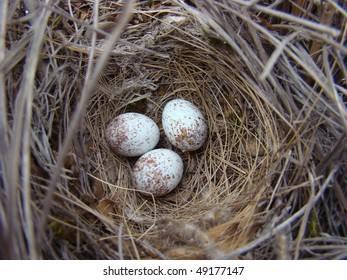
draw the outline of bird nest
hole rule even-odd
[[[1,202],[1,241],[3,258],[96,259],[312,259],[347,258],[346,142],[347,120],[346,97],[346,7],[338,1],[231,1],[145,1],[123,5],[121,1],[72,1],[41,6],[16,6],[18,1],[1,11],[6,14],[7,26],[1,40],[8,55],[1,57],[1,79],[3,104],[8,106],[1,106]],[[184,163],[183,177],[177,189],[162,197],[145,196],[133,187],[131,170],[137,158],[126,158],[113,153],[105,140],[105,129],[113,117],[125,112],[139,112],[152,118],[160,128],[161,136],[157,147],[171,149],[180,154]],[[161,115],[166,102],[176,97],[191,101],[201,110],[208,124],[209,132],[207,142],[195,152],[180,152],[167,141],[161,125]]]

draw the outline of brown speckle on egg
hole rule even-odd
[[[105,135],[106,136],[106,140],[112,150],[118,154],[125,156],[139,156],[154,148],[157,144],[160,136],[159,129],[155,122],[147,116],[137,113],[125,113],[114,118],[107,127]]]
[[[204,143],[207,137],[207,124],[202,114],[196,106],[190,102],[186,100],[180,99],[175,99],[170,101],[165,105],[162,116],[162,122],[165,133],[168,139],[172,144],[178,148],[183,151],[193,151],[199,149]]]
[[[172,191],[177,186],[181,179],[183,174],[183,164],[182,160],[178,154],[168,149],[155,149],[145,154],[138,159],[133,168],[133,173],[134,185],[138,190],[153,194],[155,196],[162,196]]]

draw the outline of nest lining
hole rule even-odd
[[[228,226],[239,223],[253,223],[251,216],[239,217],[240,213],[251,204],[248,214],[259,212],[259,204],[263,204],[270,194],[273,175],[268,173],[269,168],[278,160],[278,150],[281,144],[281,139],[277,130],[281,126],[281,122],[274,112],[263,103],[255,90],[240,73],[240,61],[225,47],[220,49],[211,46],[206,38],[196,31],[201,27],[180,8],[177,12],[155,18],[145,23],[146,28],[130,28],[123,33],[124,38],[131,38],[138,44],[139,38],[150,37],[149,45],[142,41],[145,49],[149,48],[160,54],[165,50],[166,57],[160,59],[152,54],[136,51],[132,54],[112,58],[100,81],[91,101],[90,111],[86,118],[86,127],[96,148],[91,155],[94,179],[101,178],[104,184],[107,199],[115,202],[121,212],[109,213],[116,224],[125,223],[133,238],[144,239],[155,245],[159,251],[168,250],[181,245],[184,240],[175,240],[169,247],[166,240],[160,245],[161,235],[167,235],[170,240],[177,232],[176,225],[182,223],[179,236],[185,235],[184,224],[193,225],[194,230],[207,232],[222,222],[229,222]],[[152,118],[161,126],[161,115],[165,102],[174,98],[183,98],[192,102],[199,107],[206,117],[209,128],[209,137],[206,144],[196,152],[183,153],[170,146],[161,128],[161,140],[158,146],[173,149],[181,155],[185,164],[185,171],[182,181],[175,191],[159,199],[149,199],[136,192],[132,186],[130,169],[135,159],[122,158],[112,153],[105,143],[104,131],[107,124],[115,115],[128,111],[140,112]],[[229,235],[237,240],[242,228],[237,231],[230,230]],[[197,243],[196,251],[203,255],[208,250]],[[225,214],[218,218],[210,218],[220,212]],[[227,249],[232,250],[235,242],[230,242]],[[169,21],[173,22],[167,27]],[[196,35],[190,30],[195,30]]]

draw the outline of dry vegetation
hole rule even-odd
[[[347,69],[346,64],[347,2],[330,0],[266,1],[217,0],[203,1],[49,1],[18,1],[0,1],[0,173],[0,258],[10,259],[322,259],[347,259],[347,160],[346,148],[347,118]],[[191,100],[201,109],[209,123],[209,138],[205,146],[195,152],[180,153],[185,163],[184,177],[177,190],[162,198],[145,197],[132,188],[130,169],[136,159],[119,157],[110,151],[105,141],[105,127],[113,116],[126,111],[141,112],[151,117],[159,124],[164,103],[175,97]],[[160,147],[170,147],[161,130]]]

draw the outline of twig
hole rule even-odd
[[[5,76],[3,67],[0,67],[0,136],[0,149],[1,153],[0,158],[0,162],[3,162],[2,158],[6,151],[8,146],[8,126],[6,102],[7,98],[6,99]],[[0,65],[2,65],[5,59],[6,49],[6,37],[7,15],[7,8],[8,1],[1,1],[0,12]]]
[[[123,228],[123,224],[121,223],[118,228],[118,232],[117,236],[118,242],[118,252],[119,258],[120,260],[124,260],[123,250],[122,235]]]
[[[277,46],[275,50],[272,54],[265,66],[263,72],[260,76],[260,80],[265,80],[272,70],[276,62],[280,56],[281,55],[283,54],[287,44],[291,41],[297,36],[299,32],[294,32],[287,37],[282,40]]]
[[[32,258],[37,258],[35,238],[30,204],[31,198],[30,175],[30,163],[31,155],[30,146],[31,140],[30,136],[31,132],[31,126],[34,92],[34,80],[39,59],[46,23],[49,17],[50,13],[47,9],[43,8],[42,13],[33,24],[32,29],[34,32],[31,45],[26,61],[26,65],[24,71],[25,74],[16,101],[14,123],[12,133],[12,140],[10,148],[6,153],[9,164],[6,169],[8,181],[9,193],[9,205],[16,205],[18,181],[22,181],[23,189],[23,199],[25,222],[25,231],[28,244],[29,256]],[[20,237],[21,233],[20,225],[14,223],[19,220],[16,217],[16,207],[9,207],[9,220],[10,225],[9,228],[10,234],[18,234],[17,238],[21,241],[23,247],[21,251],[25,252],[24,240]],[[19,167],[21,167],[21,180],[19,180]],[[50,2],[46,0],[46,6]]]

